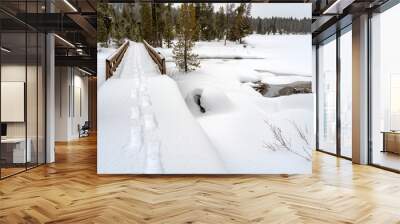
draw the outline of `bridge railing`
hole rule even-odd
[[[144,45],[147,50],[149,54],[153,60],[158,66],[161,73],[162,74],[166,74],[166,65],[165,58],[161,53],[156,51],[152,46],[147,43],[147,41],[143,40]]]
[[[106,59],[106,80],[113,76],[113,72],[114,73],[121,62],[123,57],[129,46],[129,41],[125,41],[125,43],[118,48],[111,56]]]

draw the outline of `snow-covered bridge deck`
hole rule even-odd
[[[98,174],[125,174],[158,173],[178,174],[193,173],[223,173],[227,172],[218,152],[214,147],[201,127],[188,109],[175,82],[167,76],[161,76],[158,68],[147,52],[143,44],[131,42],[123,60],[114,75],[99,87],[98,98],[99,127],[98,136]]]

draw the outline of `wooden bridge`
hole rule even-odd
[[[113,76],[115,71],[116,71],[129,47],[129,41],[127,40],[110,56],[106,59],[106,79],[108,79]],[[166,66],[165,57],[159,52],[154,49],[147,41],[143,40],[143,45],[144,43],[145,48],[152,59],[156,64],[158,67],[161,74],[166,74]]]

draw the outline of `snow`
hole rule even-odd
[[[290,74],[294,74],[306,76],[311,76],[312,72],[312,39],[311,35],[251,35],[245,38],[245,42],[261,56],[262,54],[268,60],[264,63],[258,63],[254,60],[254,69],[264,70],[268,70],[272,72],[276,72]]]
[[[254,34],[244,38],[245,44],[239,44],[228,41],[225,47],[224,41],[202,42],[204,41],[196,42],[193,52],[199,55],[199,59],[220,59],[223,61],[230,59],[243,59],[241,60],[229,60],[235,62],[227,64],[236,64],[244,70],[251,71],[259,70],[271,74],[279,73],[296,75],[301,76],[311,76],[312,72],[312,61],[310,60],[312,56],[312,39],[311,35],[264,35]],[[166,56],[166,60],[172,62],[172,49],[160,48],[156,49]]]
[[[150,94],[152,98],[154,111],[159,123],[159,130],[162,144],[161,155],[161,160],[166,173],[173,174],[201,174],[224,173],[228,172],[225,168],[221,158],[217,151],[202,128],[189,111],[183,99],[175,82],[170,78],[166,76],[159,76],[151,79],[151,85],[149,85]]]
[[[188,174],[222,174],[311,173],[311,161],[299,155],[306,155],[312,153],[313,137],[313,94],[300,94],[270,98],[263,96],[252,88],[253,82],[259,81],[270,84],[285,84],[297,81],[311,81],[311,35],[278,35],[272,36],[252,35],[245,38],[246,46],[230,42],[225,46],[223,41],[205,42],[196,43],[194,50],[201,58],[201,68],[196,71],[185,74],[178,71],[172,61],[171,49],[157,49],[167,57],[167,69],[169,76],[162,76],[142,45],[132,42],[121,64],[114,76],[100,85],[99,94],[98,173],[138,174],[143,173]],[[269,124],[280,129],[294,153],[279,147],[275,149],[268,147],[277,143]],[[310,144],[305,143],[295,128],[299,127],[308,138]],[[104,55],[112,53],[101,50]]]
[[[131,42],[124,58],[113,77],[100,86],[98,94],[99,104],[98,108],[99,114],[98,123],[99,127],[98,136],[98,174],[125,174],[160,173],[179,174],[202,173],[227,173],[217,152],[205,133],[188,109],[175,82],[170,78],[159,74],[156,66],[142,45]]]
[[[296,122],[299,126],[303,127],[307,124],[307,129],[312,130],[313,118],[313,98],[312,94],[305,94],[275,98],[268,98],[257,96],[247,94],[247,89],[243,94],[239,91],[229,91],[215,90],[210,82],[204,89],[201,99],[201,105],[208,111],[204,114],[197,113],[199,122],[219,152],[227,169],[231,173],[239,174],[286,173],[311,173],[311,163],[296,155],[285,151],[272,152],[264,147],[264,143],[269,142],[274,142],[273,135],[264,121],[268,121],[280,127],[285,134],[286,132],[288,139],[298,134],[293,132],[294,128],[291,122]],[[294,148],[301,147],[302,141],[296,137],[291,140]],[[311,153],[311,147],[307,148]]]
[[[112,77],[99,86],[98,95],[98,110],[99,116],[98,123],[99,127],[98,134],[98,173],[105,174],[155,173],[161,173],[163,169],[158,155],[160,144],[157,129],[157,123],[151,108],[151,100],[147,88],[149,77],[157,75],[154,65],[142,70],[142,60],[151,60],[145,51],[144,46],[131,42],[129,47],[119,67]]]
[[[298,116],[307,117],[307,112],[303,110],[297,110],[288,111],[284,114],[276,114],[268,116],[260,112],[254,107],[246,108],[242,107],[241,109],[230,113],[207,115],[199,118],[200,123],[220,153],[227,168],[231,173],[244,174],[267,174],[286,173],[290,174],[297,173],[311,173],[311,163],[296,155],[285,151],[278,151],[274,152],[264,147],[264,143],[273,142],[272,134],[263,120],[272,121],[275,125],[279,125],[288,136],[296,133],[288,133],[292,129],[286,119],[296,113]],[[299,145],[301,142],[297,140],[292,141],[293,146]],[[307,121],[313,122],[309,118]]]
[[[99,116],[98,121],[98,173],[102,174],[119,173],[117,174],[132,173],[140,173],[144,172],[143,168],[145,160],[142,148],[143,143],[141,121],[131,116],[129,112],[141,109],[130,99],[130,96],[126,94],[135,84],[133,80],[125,81],[114,79],[110,79],[99,88],[98,95],[98,112]]]
[[[214,52],[215,59],[201,60],[201,68],[194,72],[184,74],[176,70],[174,63],[169,62],[167,71],[176,81],[189,108],[211,140],[218,151],[227,169],[231,173],[249,174],[254,173],[311,173],[311,162],[294,153],[283,150],[273,151],[264,145],[277,143],[266,121],[280,128],[295,152],[305,155],[312,153],[313,137],[313,98],[313,94],[301,94],[271,98],[262,96],[252,88],[252,82],[259,81],[270,84],[286,84],[298,81],[311,81],[311,49],[311,35],[264,36],[260,35],[251,35],[245,39],[247,45],[246,49],[241,45],[230,43],[225,47],[223,42],[199,42],[193,50],[201,56],[207,51],[207,57],[212,58]],[[306,133],[310,143],[308,146],[298,135],[294,123]],[[231,60],[232,57],[248,57],[250,55],[259,59],[251,59]],[[206,112],[202,114],[196,99],[200,97],[200,105]],[[169,57],[169,49],[158,49]],[[228,55],[228,59],[220,59],[219,55]]]
[[[210,88],[205,88],[201,95],[200,102],[202,107],[209,113],[225,113],[230,111],[233,109],[234,105],[224,92],[218,89]]]

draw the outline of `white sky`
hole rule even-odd
[[[251,15],[256,18],[257,17],[263,18],[276,17],[288,17],[303,18],[305,17],[310,19],[312,15],[311,8],[312,7],[311,3],[252,3]],[[213,3],[214,6],[214,10],[218,10],[221,6],[226,7],[226,3]],[[235,3],[237,5],[239,4]]]

